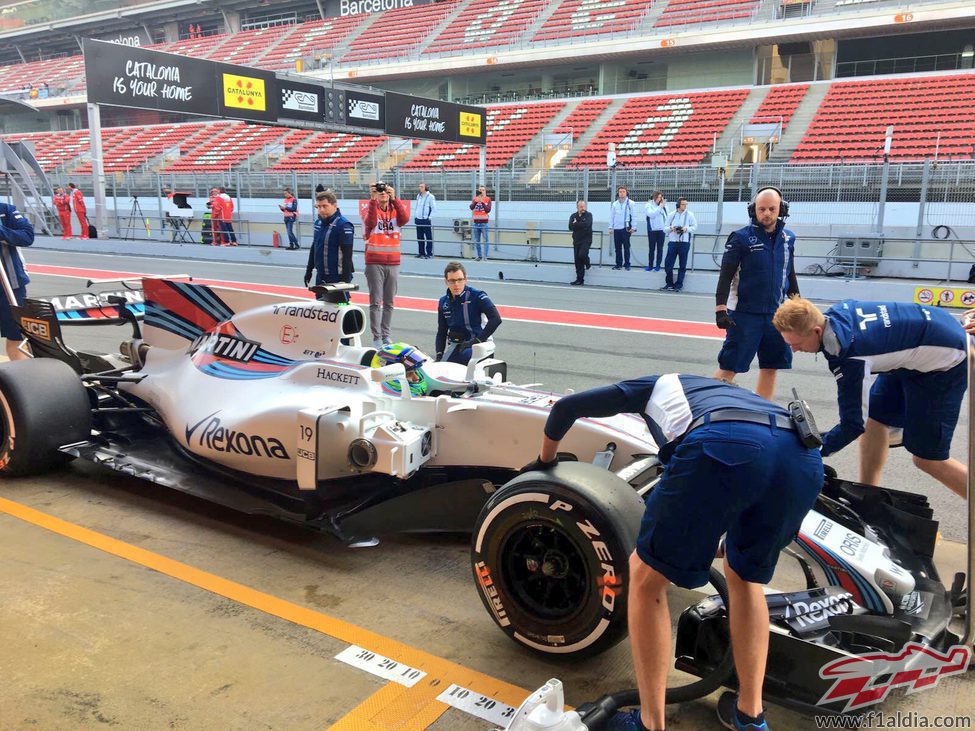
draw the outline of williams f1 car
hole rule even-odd
[[[625,636],[628,556],[637,532],[643,503],[636,492],[607,469],[613,465],[632,466],[651,459],[657,450],[644,422],[634,415],[581,421],[563,444],[571,460],[553,476],[519,471],[536,456],[543,424],[557,395],[506,382],[506,363],[493,358],[493,343],[477,344],[469,366],[425,360],[385,361],[360,341],[366,322],[362,308],[348,302],[349,284],[313,288],[322,299],[297,301],[263,293],[202,285],[173,278],[144,278],[144,303],[119,295],[73,298],[86,315],[65,313],[65,301],[29,300],[15,311],[35,358],[0,364],[0,475],[37,474],[76,457],[248,513],[270,515],[334,535],[349,545],[371,545],[377,535],[399,531],[472,532],[472,572],[483,603],[498,626],[519,643],[541,653],[563,656],[597,654]],[[132,333],[111,355],[70,348],[60,325],[76,321],[130,322]]]

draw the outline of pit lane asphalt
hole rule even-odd
[[[349,643],[101,552],[0,512],[0,644],[6,651],[0,659],[0,728],[72,728],[114,725],[123,728],[342,728],[342,717],[386,690],[371,674],[347,668],[331,659]],[[530,690],[552,676],[564,679],[570,704],[633,684],[627,643],[593,660],[572,665],[533,658],[496,630],[476,595],[470,575],[466,536],[389,536],[375,549],[348,550],[329,537],[312,535],[273,521],[244,516],[85,463],[52,475],[3,483],[2,497],[313,610],[375,630],[408,645]],[[511,363],[510,376],[515,382],[541,382],[554,390],[581,389],[644,373],[676,371],[711,374],[720,341],[507,321],[497,334],[498,353]],[[711,298],[477,281],[500,304],[709,322]],[[301,269],[226,265],[32,251],[31,263],[162,273],[184,272],[206,278],[300,286]],[[824,364],[801,358],[779,387],[798,383],[825,425],[835,414],[833,382]],[[943,712],[967,711],[971,679],[945,681],[937,690],[898,700],[896,707]],[[400,311],[394,315],[395,336],[432,350],[434,314]],[[668,728],[714,729],[713,698],[668,709]],[[71,344],[113,351],[126,334],[123,327],[70,329]],[[57,295],[82,290],[78,281],[38,274],[29,288],[32,295]],[[402,728],[485,729],[492,725],[451,708],[430,725]],[[440,278],[402,277],[401,295],[435,298],[443,292]],[[888,469],[890,486],[913,487],[915,470],[895,454]],[[357,728],[394,729],[393,718],[407,718],[408,701],[386,703],[392,710]],[[811,728],[811,721],[772,706],[769,719],[775,728]],[[936,503],[936,516],[961,512],[962,502],[944,509]],[[849,452],[847,469],[837,460],[841,474],[855,466],[855,453]],[[944,498],[945,488],[923,488]]]

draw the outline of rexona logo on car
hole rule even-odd
[[[205,417],[192,426],[188,425],[185,429],[186,444],[192,446],[196,436],[196,445],[204,449],[231,454],[280,459],[291,459],[280,439],[248,434],[244,432],[223,427],[216,411]]]
[[[260,347],[260,343],[235,336],[213,333],[208,333],[198,337],[191,346],[190,352],[194,354],[199,353],[209,354],[229,360],[245,363],[250,361]]]
[[[847,592],[825,596],[820,599],[814,599],[807,601],[792,601],[785,608],[785,620],[798,629],[825,626],[830,616],[850,614],[855,606],[852,595]]]
[[[821,667],[819,674],[823,680],[834,681],[831,687],[818,702],[819,706],[845,700],[842,712],[863,708],[884,701],[894,687],[905,686],[908,693],[934,688],[941,678],[965,673],[971,659],[972,648],[957,644],[944,653],[916,642],[908,642],[899,653],[874,652],[834,660]]]

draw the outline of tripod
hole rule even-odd
[[[129,214],[123,218],[119,218],[119,234],[124,231],[123,240],[135,240],[133,229],[138,230],[143,227],[141,225],[145,218],[137,195],[133,195]],[[146,228],[148,237],[148,225]]]

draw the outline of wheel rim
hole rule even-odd
[[[557,526],[547,523],[536,522],[517,526],[506,536],[501,548],[502,577],[509,593],[524,610],[545,621],[564,621],[579,611],[589,597],[589,573],[583,553],[569,535]]]

